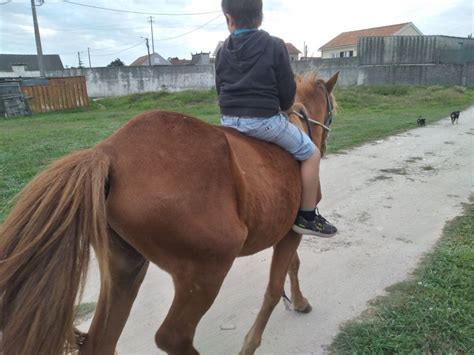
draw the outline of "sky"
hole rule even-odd
[[[78,51],[84,65],[89,67],[88,48],[92,67],[105,66],[118,57],[127,65],[140,56],[148,54],[144,38],[151,38],[149,16],[153,16],[154,51],[166,58],[175,57],[190,59],[192,53],[213,52],[218,42],[228,36],[227,26],[220,10],[220,0],[44,0],[44,5],[37,7],[43,54],[59,54],[65,66],[78,66]],[[319,1],[315,0],[264,0],[264,20],[261,28],[273,35],[292,43],[302,52],[306,42],[310,56],[320,56],[319,48],[342,32],[402,23],[411,22],[425,35],[441,35],[465,37],[474,32],[473,0],[405,0],[391,1],[369,0],[350,1],[334,0]],[[0,0],[0,54],[36,54],[36,49],[30,0]],[[112,11],[80,6],[80,4],[107,8],[124,11],[142,12],[142,14]]]

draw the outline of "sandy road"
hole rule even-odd
[[[474,107],[461,113],[459,124],[452,126],[449,119],[377,142],[371,143],[341,154],[331,156],[322,162],[322,176],[324,200],[319,207],[323,214],[338,226],[340,233],[330,240],[305,237],[299,249],[302,264],[300,274],[302,290],[313,306],[311,314],[302,315],[286,310],[283,304],[277,305],[264,334],[262,345],[256,353],[265,354],[321,354],[337,333],[340,325],[361,313],[367,306],[368,301],[384,293],[386,287],[406,278],[424,253],[430,249],[439,237],[445,222],[460,214],[463,204],[474,191]],[[236,260],[214,304],[198,326],[194,345],[203,354],[237,354],[259,308],[267,282],[271,253],[266,251],[256,255]],[[118,346],[118,354],[158,354],[154,341],[154,334],[165,316],[173,296],[171,278],[153,265],[148,272]],[[96,301],[98,281],[93,274],[84,301]],[[81,327],[86,329],[87,321]]]

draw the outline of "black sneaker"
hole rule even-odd
[[[308,221],[302,216],[298,215],[294,225],[293,224],[292,230],[300,234],[309,235],[313,235],[326,238],[333,237],[337,232],[337,228],[328,222],[325,218],[321,216],[316,209],[316,216],[314,221]]]

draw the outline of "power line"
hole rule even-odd
[[[11,2],[13,0],[6,0],[8,1],[2,2],[1,1],[0,5],[5,5]]]
[[[114,46],[102,48],[90,48],[90,50],[99,51],[104,51],[116,49],[120,49],[120,47],[126,47],[137,44],[135,43],[137,42],[133,42],[133,43],[124,44],[120,45],[121,44]]]
[[[157,39],[154,41],[164,41],[178,38],[183,37],[200,29],[211,23],[221,16],[220,14],[209,21],[189,31],[179,35],[173,37]],[[103,48],[90,48],[90,50],[97,51],[103,51],[111,49],[114,49],[121,46],[128,46],[126,45],[120,45],[116,46]],[[130,47],[122,50],[116,54],[120,53],[129,49],[131,49],[137,46],[141,43],[141,40],[138,44],[134,44]],[[110,53],[112,54],[106,54],[94,55],[97,56],[103,56],[114,55],[114,53]],[[59,53],[64,55],[69,54],[76,53],[78,52],[74,52],[70,53]]]
[[[204,24],[197,27],[192,30],[179,35],[167,38],[156,39],[155,41],[163,41],[170,40],[178,38],[183,37],[202,28],[216,20],[221,17],[220,13],[219,15],[215,17],[209,21]]]
[[[139,40],[141,41],[132,46],[128,48],[121,50],[117,52],[106,54],[100,54],[96,55],[92,54],[90,55],[98,57],[113,56],[122,53],[138,46],[143,44],[143,41]]]
[[[210,14],[221,13],[221,11],[204,12],[196,13],[160,13],[144,12],[125,10],[109,8],[92,5],[85,4],[72,1],[68,0],[63,0],[63,2],[74,5],[92,8],[97,9],[117,12],[126,13],[140,14],[145,15],[168,16],[188,16],[205,15]]]
[[[138,30],[147,31],[151,30],[147,27],[121,27],[99,26],[93,26],[95,27],[79,28],[53,28],[51,29],[60,32],[90,32],[88,31],[103,32],[115,31],[126,30]],[[167,24],[163,24],[158,27],[162,29],[164,28],[168,29],[175,28],[195,28],[190,25],[174,24],[173,25]],[[223,22],[209,27],[210,28],[214,28],[225,25],[227,23]]]

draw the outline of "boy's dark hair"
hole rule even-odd
[[[263,17],[262,4],[262,0],[222,0],[221,6],[224,14],[228,14],[235,20],[237,28],[248,28],[250,29],[257,28],[261,25]]]

